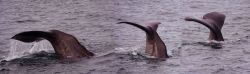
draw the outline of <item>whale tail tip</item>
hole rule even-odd
[[[161,24],[160,22],[159,22],[152,22],[148,23],[148,26],[155,30],[157,30],[157,29],[160,23]]]

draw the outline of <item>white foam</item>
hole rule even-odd
[[[133,47],[118,47],[113,50],[108,51],[103,53],[99,53],[94,56],[97,57],[101,57],[109,55],[114,53],[125,54],[130,54],[134,55],[143,54],[144,50],[145,49],[141,47],[143,46],[135,46]]]
[[[54,51],[52,46],[47,40],[43,40],[38,42],[26,43],[20,41],[14,40],[10,40],[10,46],[9,53],[5,58],[5,60],[8,60],[6,61],[11,60],[17,58],[18,58],[34,53],[38,52],[43,51],[49,52]]]
[[[132,53],[133,55],[137,55],[137,53],[142,52],[143,49],[141,48],[143,47],[137,46],[133,47],[119,47],[114,49],[116,53]]]

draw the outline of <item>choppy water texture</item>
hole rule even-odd
[[[0,68],[0,73],[7,74],[90,74],[250,74],[250,25],[250,0],[0,0],[0,57],[3,58],[10,52],[10,38],[14,35],[23,31],[29,31],[34,30],[45,31],[53,29],[60,30],[73,35],[79,40],[82,45],[86,46],[88,50],[94,52],[97,56],[91,59],[83,59],[78,62],[70,63],[61,62],[56,59],[50,58],[52,56],[40,56],[19,62],[15,63],[9,63],[2,62]],[[169,53],[172,57],[165,61],[161,62],[153,62],[138,55],[137,56],[130,54],[139,51],[143,51],[145,40],[145,33],[139,29],[129,25],[123,24],[115,24],[120,21],[130,21],[142,24],[152,21],[158,21],[162,23],[157,31],[166,44]],[[205,27],[197,23],[183,21],[184,16],[193,16],[199,18],[203,16],[204,14],[213,11],[217,11],[227,15],[222,31],[226,41],[222,43],[222,49],[214,49],[208,46],[200,44],[207,41],[209,30]],[[49,53],[43,53],[41,54],[49,55]]]

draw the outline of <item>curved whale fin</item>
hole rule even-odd
[[[217,34],[217,33],[219,30],[213,27],[212,24],[208,23],[208,21],[202,19],[202,20],[191,17],[186,17],[185,20],[188,21],[193,21],[201,24],[205,26],[211,31],[213,32],[211,33]]]
[[[58,30],[51,30],[50,32],[38,31],[30,31],[24,32],[17,34],[10,39],[12,39],[21,40],[19,41],[27,42],[31,42],[38,41],[44,39],[48,40],[52,45],[54,49],[56,54],[60,56],[60,58],[65,59],[72,59],[84,57],[89,57],[94,56],[94,54],[86,49],[85,47],[81,45],[77,39],[73,36],[71,35]]]
[[[39,41],[47,38],[52,35],[48,32],[40,31],[29,31],[25,32],[19,33],[15,35],[10,39],[14,39],[19,40],[25,42],[30,42]]]
[[[224,41],[224,40],[221,30],[224,23],[226,17],[225,15],[218,12],[211,12],[206,14],[205,14],[202,19],[198,19],[191,17],[186,17],[185,20],[188,21],[193,21],[201,24],[205,26],[210,29],[210,31],[209,40]]]
[[[214,22],[217,26],[218,27],[221,29],[224,23],[226,16],[224,14],[217,12],[212,12],[205,14],[203,17],[203,19],[210,19],[214,21]]]
[[[161,39],[156,31],[160,22],[154,22],[147,24],[147,26],[145,27],[135,23],[129,22],[118,22],[120,23],[124,23],[135,26],[145,31],[146,33],[146,44],[145,53],[151,56],[153,56],[158,59],[162,59],[169,58],[169,57],[167,53],[166,47],[164,43]]]
[[[150,33],[149,29],[145,27],[135,23],[131,22],[118,22],[118,24],[124,23],[127,24],[134,26],[141,29],[147,33],[149,34]]]

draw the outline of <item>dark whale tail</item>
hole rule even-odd
[[[135,23],[129,22],[118,22],[121,23],[125,23],[131,25],[132,25],[141,29],[146,32],[146,38],[147,36],[146,42],[146,46],[145,53],[146,53],[157,58],[161,59],[165,58],[169,58],[168,54],[167,53],[166,47],[164,43],[161,39],[156,31],[158,27],[158,25],[161,23],[157,22],[151,23],[149,24],[145,27]]]
[[[213,20],[215,24],[217,24],[220,29],[221,29],[224,23],[226,16],[224,14],[217,12],[212,12],[205,14],[203,17],[203,19],[209,19]]]
[[[224,23],[225,17],[225,15],[217,12],[210,12],[212,13],[208,13],[203,16],[203,19],[198,19],[191,17],[186,17],[185,20],[188,21],[193,21],[201,24],[205,26],[210,29],[210,31],[209,40],[224,41],[224,39],[221,32],[222,27]]]
[[[118,24],[124,23],[127,24],[134,26],[141,29],[147,33],[150,33],[150,30],[149,32],[148,28],[145,27],[135,23],[129,22],[118,22]]]
[[[57,30],[51,30],[50,32],[38,31],[30,31],[24,32],[17,34],[10,39],[14,39],[25,42],[30,42],[39,41],[45,39],[49,41],[52,45],[56,53],[57,54],[62,58],[76,58],[87,57],[94,56],[94,54],[86,49],[86,48],[79,43],[77,39],[73,36]]]
[[[38,31],[26,31],[28,32],[24,32],[17,34],[10,39],[14,39],[19,40],[25,42],[30,42],[39,41],[49,37],[50,36],[52,35],[48,32]]]

